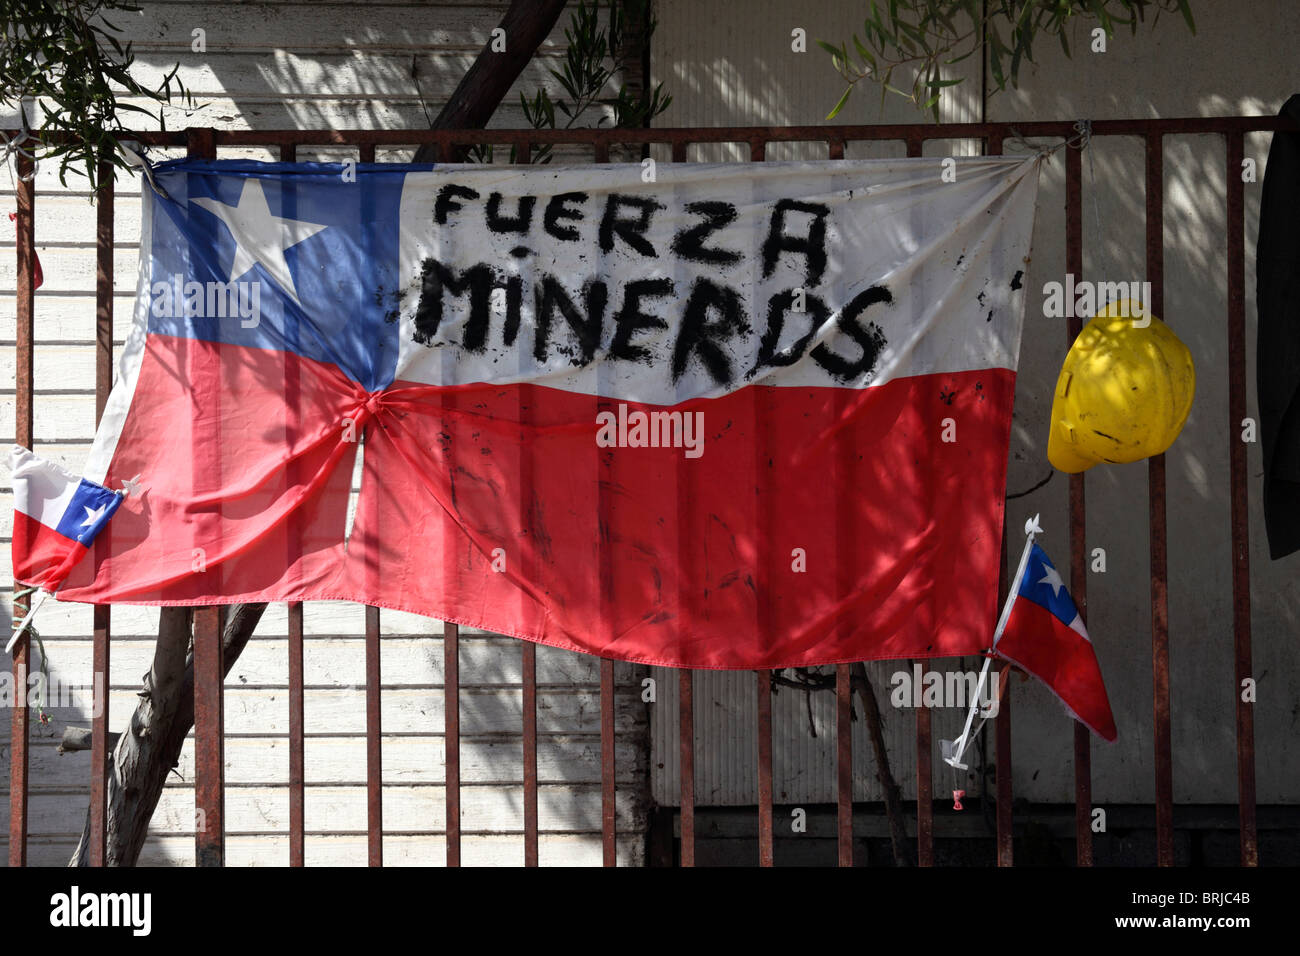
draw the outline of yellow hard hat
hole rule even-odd
[[[1124,299],[1109,305],[1088,322],[1069,350],[1060,373],[1051,410],[1048,457],[1052,465],[1065,473],[1079,473],[1099,463],[1131,463],[1167,450],[1179,434],[1190,411],[1195,391],[1195,371],[1190,351],[1164,323],[1137,304]]]

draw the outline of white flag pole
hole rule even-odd
[[[950,751],[948,755],[943,758],[945,762],[957,769],[968,769],[966,765],[959,762],[967,745],[973,720],[979,705],[979,700],[992,660],[991,656],[986,656],[969,709],[963,732],[957,740],[950,742],[941,740],[941,749]]]
[[[27,613],[13,633],[4,650],[4,654],[9,654],[22,634],[30,624],[37,611],[48,597],[50,592],[41,591]]]
[[[968,769],[960,760],[970,742],[970,732],[974,717],[979,705],[979,700],[991,663],[992,657],[991,653],[985,659],[961,736],[954,741],[941,741],[941,749],[947,753],[943,758],[945,762],[957,769]],[[1004,630],[1026,569],[1029,554],[1036,534],[1042,533],[1038,514],[1027,520],[1025,526],[1026,542],[994,633],[993,644],[995,648]]]

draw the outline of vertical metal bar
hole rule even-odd
[[[300,601],[288,604],[289,734],[289,823],[290,867],[301,867],[305,866],[305,790],[303,634],[303,606]]]
[[[109,605],[95,605],[93,610],[92,667],[92,685],[95,705],[92,721],[89,826],[89,859],[91,866],[103,866],[106,848],[106,832],[109,712],[111,611]],[[97,192],[96,281],[96,425],[100,421],[112,385],[113,321],[114,167],[108,161],[98,164],[99,188]],[[95,541],[96,557],[108,546],[111,530],[105,529]]]
[[[92,683],[95,709],[92,724],[90,800],[89,813],[89,862],[92,867],[104,867],[106,846],[107,782],[109,754],[108,736],[110,687],[110,609],[108,605],[95,605],[93,612],[93,652]]]
[[[536,645],[530,641],[522,641],[523,722],[524,822],[524,866],[538,867],[538,806],[537,717]]]
[[[997,718],[994,722],[996,730],[996,756],[995,760],[996,780],[996,817],[997,865],[1001,867],[1013,866],[1013,825],[1012,802],[1013,797],[1011,759],[1011,667],[1004,667],[1001,672],[1000,687],[1002,698]]]
[[[931,720],[931,709],[923,702],[916,709],[916,715],[917,811],[918,866],[925,867],[932,866],[934,861],[933,830],[933,782]]]
[[[1158,455],[1149,459],[1148,478],[1148,496],[1150,528],[1151,629],[1152,639],[1153,696],[1157,863],[1161,866],[1171,866],[1174,860],[1172,815],[1173,795],[1170,712],[1168,611],[1167,596],[1166,456]],[[1147,277],[1151,284],[1152,300],[1148,307],[1156,316],[1163,316],[1163,158],[1162,135],[1148,132],[1145,139],[1146,181],[1146,243]]]
[[[758,763],[759,865],[763,867],[774,866],[772,765],[771,670],[758,670],[756,674],[758,741]]]
[[[537,759],[537,711],[536,644],[524,640],[521,644],[522,660],[522,707],[524,802],[524,862],[527,867],[538,867],[538,807],[539,785]],[[526,445],[521,449],[520,470],[520,497],[521,517],[528,521],[528,510],[533,494],[533,465],[530,447]],[[531,163],[531,143],[523,142],[516,148],[516,162],[523,165]],[[526,427],[532,423],[533,417],[526,398],[521,397],[520,422]]]
[[[1008,867],[1013,866],[1013,842],[1011,727],[1011,707],[1012,691],[1010,683],[1013,668],[1005,666],[1001,669],[999,682],[1000,706],[995,723],[996,828],[997,866]],[[1009,587],[1009,573],[1007,561],[1007,528],[1004,520],[1002,540],[999,585],[999,608],[1004,603]]]
[[[918,865],[924,867],[933,866],[933,783],[931,721],[930,709],[923,703],[915,709],[916,719],[917,836],[917,853]],[[923,151],[923,141],[917,133],[909,133],[906,142],[907,156],[911,158],[921,157]]]
[[[1091,866],[1093,861],[1091,819],[1091,732],[1080,722],[1072,721],[1074,759],[1076,862],[1078,866]],[[1087,620],[1087,582],[1085,473],[1069,475],[1068,508],[1070,554],[1070,590],[1083,621]],[[1066,147],[1066,272],[1074,276],[1076,285],[1081,280],[1083,267],[1082,238],[1081,149]],[[1072,312],[1067,322],[1067,350],[1081,331],[1082,318]]]
[[[25,634],[14,647],[12,672],[15,686],[23,692],[15,693],[11,718],[9,851],[8,864],[12,867],[26,866],[27,860],[28,773],[28,712],[26,688],[30,657],[30,642]],[[13,621],[15,626],[30,608],[31,599],[24,597],[13,599]],[[21,585],[15,581],[15,591],[21,590]]]
[[[695,802],[694,791],[694,776],[693,673],[688,669],[680,669],[679,674],[679,723],[680,805],[681,853],[681,867],[695,867],[694,817]]]
[[[1000,692],[1002,704],[996,723],[995,761],[997,784],[996,842],[998,866],[1013,866],[1013,835],[1010,686],[1008,680],[1012,670],[1008,666],[1001,669]],[[1004,519],[999,572],[999,608],[1004,602],[1008,588],[1007,535]],[[998,127],[988,132],[985,143],[985,155],[1003,156],[1005,131]],[[920,144],[909,141],[909,150],[915,149],[914,155],[920,155]]]
[[[849,663],[836,666],[836,748],[837,860],[840,867],[851,867],[853,863],[852,749],[851,702],[851,672]],[[837,574],[839,578],[838,598],[844,599],[848,585],[845,575],[850,569],[849,563],[840,550],[848,544],[846,536],[837,534]],[[828,159],[843,160],[845,147],[844,139],[832,137],[828,142]],[[841,465],[852,466],[848,461]]]
[[[1001,708],[997,716],[996,768],[997,772],[997,866],[1014,866],[1015,860],[1014,817],[1011,811],[1011,785],[1013,778],[1011,767],[1011,668],[1003,667],[998,685],[1002,694]],[[1006,556],[1006,519],[1002,524],[1002,538],[1001,559],[997,580],[998,607],[1004,602],[1010,585],[1010,573]],[[998,131],[988,137],[988,152],[998,156],[1002,154],[1002,132]]]
[[[459,660],[459,624],[444,622],[444,725],[445,743],[446,863],[447,867],[459,867],[461,860],[460,789]]]
[[[836,668],[836,715],[837,819],[837,836],[838,866],[850,868],[853,864],[852,756],[851,711],[851,676],[849,664],[839,664]]]
[[[615,751],[615,666],[613,660],[602,658],[600,664],[601,821],[603,865],[607,867],[617,866],[616,791],[615,776],[616,772]],[[602,593],[612,593],[612,583],[609,579],[612,569],[607,559],[601,556]],[[609,162],[609,144],[598,141],[594,146],[595,163]],[[607,507],[604,490],[597,501],[598,517],[603,523]],[[607,619],[602,610],[602,621]]]
[[[1243,682],[1252,676],[1252,646],[1249,551],[1249,524],[1246,447],[1238,432],[1246,415],[1244,195],[1242,172],[1244,156],[1244,134],[1231,132],[1227,138],[1227,256],[1228,278],[1229,426],[1234,658],[1234,682],[1241,865],[1258,866],[1253,705],[1243,700]]]
[[[224,866],[224,742],[223,697],[224,667],[222,641],[222,608],[215,606],[198,607],[193,614],[194,649],[193,654],[195,730],[196,865],[201,866]],[[214,130],[207,128],[190,128],[187,132],[187,155],[196,158],[214,158],[216,154]]]
[[[289,807],[289,854],[291,867],[305,867],[305,722],[303,608],[302,602],[290,602],[288,606],[288,657]],[[296,438],[297,422],[297,367],[286,363],[286,395],[289,399],[287,411],[292,423],[285,440],[290,444]],[[289,163],[296,162],[296,143],[287,143],[280,146],[280,161]],[[289,546],[295,551],[300,543],[291,531]]]
[[[216,155],[215,134],[213,129],[201,127],[191,127],[186,129],[187,139],[187,156],[195,158],[214,159]]]
[[[367,605],[365,651],[366,688],[367,781],[368,830],[368,862],[371,867],[383,866],[382,781],[382,755],[380,677],[380,608]]]
[[[34,163],[19,153],[16,158],[17,186],[16,254],[17,258],[15,440],[17,444],[31,448],[33,441],[34,238],[35,180],[23,182],[22,178],[33,174]],[[9,866],[25,866],[27,861],[29,712],[27,705],[27,676],[31,660],[29,636],[24,635],[15,645],[13,652],[14,685],[21,692],[15,693],[11,717],[10,770]],[[15,598],[13,622],[18,623],[30,607],[30,598]],[[15,582],[15,591],[21,590],[20,582]]]
[[[97,217],[96,250],[96,424],[102,416],[112,386],[113,374],[113,286],[114,280],[113,257],[114,235],[114,166],[106,161],[98,164],[100,186],[96,195]]]
[[[366,686],[367,737],[368,858],[370,867],[383,866],[383,800],[382,775],[381,667],[380,608],[373,606],[366,606]],[[359,145],[359,162],[366,164],[375,163],[375,146],[371,142]]]
[[[693,673],[688,669],[680,669],[679,674],[679,755],[680,813],[680,862],[682,867],[695,867],[695,832],[694,819],[695,799],[694,750],[695,746],[693,692]],[[684,140],[675,140],[672,145],[672,162],[681,163],[687,160],[688,143]],[[679,488],[679,517],[683,511]]]
[[[1011,754],[1010,668],[1003,668],[1001,684],[1004,708],[999,713],[997,723],[996,761],[998,788],[996,840],[999,866],[1013,866],[1013,776]],[[999,608],[1004,601],[1009,585],[1009,570],[1007,560],[1007,534],[1004,514],[1004,520],[999,573]],[[1004,137],[1002,130],[991,132],[987,139],[986,150],[989,155],[1003,155]]]
[[[601,751],[602,835],[603,865],[607,867],[617,866],[616,826],[615,751],[615,664],[613,660],[602,658],[600,663]]]
[[[758,756],[758,822],[759,866],[770,867],[774,865],[773,824],[773,770],[771,692],[771,670],[756,671]],[[759,402],[756,412],[756,429],[765,434],[768,427],[766,409],[761,392],[755,395]],[[760,139],[750,141],[750,162],[765,162],[765,141]],[[771,618],[763,595],[759,595],[759,625],[766,638]]]
[[[1011,754],[1010,667],[1003,667],[1000,672],[999,689],[1001,704],[995,724],[996,730],[995,756],[996,796],[996,844],[997,862],[999,866],[1013,866],[1013,834]],[[999,565],[999,608],[1004,601],[1008,589],[1007,530],[1004,516]],[[990,156],[1003,154],[1004,134],[1000,129],[988,133],[985,149]]]
[[[204,606],[194,610],[194,649],[193,653],[195,732],[196,865],[206,867],[224,866],[224,809],[223,664],[221,622],[221,609],[216,606]]]

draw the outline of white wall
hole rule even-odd
[[[496,25],[506,3],[203,3],[146,1],[143,13],[115,18],[135,44],[141,80],[159,77],[174,62],[202,107],[191,115],[169,108],[168,128],[190,125],[237,129],[395,128],[428,125],[408,70],[418,52],[429,114],[434,116]],[[42,167],[37,178],[36,239],[46,283],[36,294],[35,451],[79,471],[94,433],[95,211],[81,181],[61,190],[53,169]],[[306,863],[365,864],[366,835],[363,608],[319,602],[305,607]],[[385,863],[439,865],[444,861],[445,780],[442,641],[439,622],[385,610],[381,616]],[[231,865],[288,863],[287,619],[284,606],[272,606],[226,682],[227,851]],[[460,660],[463,861],[467,864],[523,863],[522,699],[520,643],[462,628]],[[595,658],[539,647],[539,855],[541,864],[600,864],[599,666]],[[65,864],[81,831],[88,799],[89,754],[59,755],[54,751],[65,725],[89,726],[84,709],[53,709],[51,725],[32,727],[29,860],[37,864]],[[647,777],[646,710],[629,686],[634,669],[619,664],[617,776],[621,863],[643,859]],[[118,606],[113,615],[111,730],[123,730],[151,656],[158,610]],[[164,792],[142,860],[152,864],[193,863],[194,808],[192,743]],[[56,677],[88,686],[91,678],[90,608],[49,603],[37,618]],[[120,175],[115,208],[115,343],[119,349],[130,322],[140,233],[138,181]],[[14,426],[15,258],[12,227],[0,216],[0,433],[12,439]],[[564,43],[560,30],[526,71],[519,89],[535,89]],[[9,578],[10,510],[0,509],[0,578]],[[0,743],[0,801],[8,808],[9,742],[7,728]],[[494,126],[524,126],[513,92],[494,118]],[[0,171],[0,214],[15,209],[12,178]],[[355,151],[301,151],[299,159],[355,157]],[[206,54],[190,50],[194,28],[206,30]],[[260,150],[229,150],[220,155],[276,158]],[[407,152],[380,150],[379,159],[401,160]],[[0,853],[7,846],[8,826],[0,827]],[[11,491],[5,472],[0,493]]]

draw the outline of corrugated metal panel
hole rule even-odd
[[[755,674],[751,672],[700,671],[695,673],[696,775],[696,805],[703,806],[753,805],[757,802]],[[827,804],[836,801],[834,695],[831,690],[810,692],[782,686],[773,699],[773,763],[774,801],[782,805]],[[678,684],[675,671],[653,667],[658,699],[650,710],[652,798],[660,805],[677,806],[680,794],[679,759]],[[905,662],[886,661],[867,664],[882,718],[882,728],[892,774],[905,798],[915,797],[915,718],[911,707],[897,708],[891,705],[892,675],[909,667]],[[853,707],[854,801],[876,802],[884,799],[860,701],[855,694]],[[938,760],[938,740],[958,736],[966,716],[963,708],[941,708],[933,711],[936,793],[945,797],[956,785],[974,797],[979,791],[979,780],[973,774],[960,785],[956,773]],[[977,671],[980,662],[970,659],[944,663]]]

